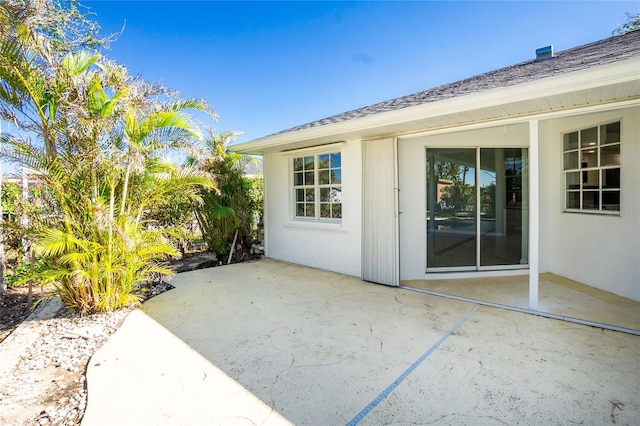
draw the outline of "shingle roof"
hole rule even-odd
[[[640,56],[640,30],[621,35],[612,37],[556,53],[552,58],[539,61],[531,60],[419,92],[367,106],[287,129],[270,135],[273,136],[336,123],[401,109],[435,102],[492,89],[507,87],[568,73],[635,58]]]

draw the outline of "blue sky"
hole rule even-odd
[[[123,31],[106,55],[148,80],[163,83],[187,97],[204,98],[217,111],[220,121],[210,124],[217,129],[244,131],[237,141],[245,141],[334,114],[425,89],[533,58],[537,48],[552,44],[557,51],[605,38],[625,20],[625,13],[639,10],[638,2],[440,2],[432,1],[410,2],[309,2],[119,1],[83,1],[94,12],[105,33]]]

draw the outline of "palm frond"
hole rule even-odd
[[[182,100],[175,101],[165,106],[169,109],[167,110],[174,111],[195,110],[204,112],[208,114],[212,119],[217,120],[217,115],[214,111],[204,100],[194,99],[184,99]]]
[[[85,72],[89,67],[95,63],[100,59],[100,55],[83,50],[77,53],[70,52],[63,58],[62,62],[62,66],[64,70],[72,76],[77,76]]]
[[[140,135],[144,138],[153,132],[163,129],[171,128],[176,129],[180,129],[186,132],[188,136],[197,137],[201,136],[199,129],[187,114],[181,111],[158,111],[151,114],[142,121],[140,127]]]
[[[60,256],[74,251],[79,247],[86,245],[83,241],[75,237],[74,235],[58,229],[50,228],[42,231],[42,234],[36,242],[35,247],[36,253],[40,256]]]

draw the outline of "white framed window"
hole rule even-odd
[[[621,142],[620,121],[610,123],[574,131],[563,135],[563,169],[565,193],[565,211],[594,212],[619,212],[621,199],[621,163],[620,159],[621,151]]]
[[[301,218],[317,220],[336,220],[342,218],[342,191],[341,152],[330,152],[332,153],[310,154],[293,158],[293,186],[294,214],[295,218]]]

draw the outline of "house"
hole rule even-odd
[[[539,273],[550,272],[640,302],[640,30],[553,54],[551,47],[540,49],[532,60],[445,85],[325,118],[231,147],[236,152],[263,155],[265,184],[265,243],[267,257],[360,277],[367,281],[395,286],[406,280],[529,274],[529,308],[537,309]]]

